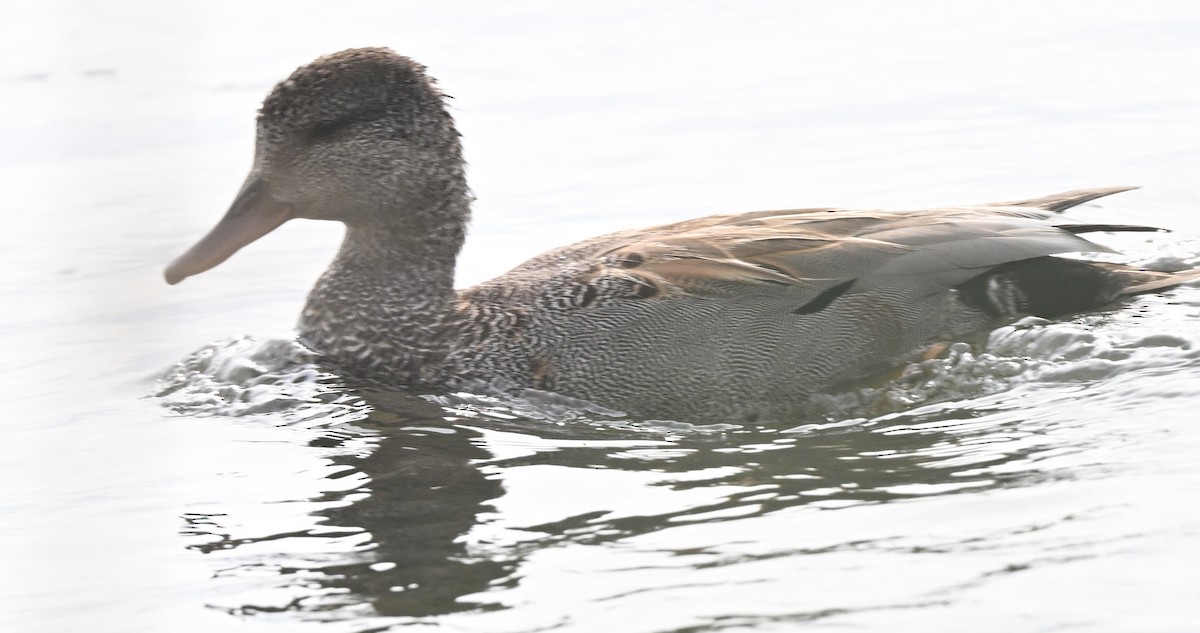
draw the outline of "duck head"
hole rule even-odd
[[[469,211],[459,136],[444,105],[445,96],[417,63],[384,48],[351,49],[323,57],[299,69],[269,92],[258,114],[255,159],[250,173],[227,213],[209,233],[165,269],[166,282],[174,284],[216,266],[242,248],[293,218],[341,221],[353,229],[419,236],[450,233],[461,236]]]

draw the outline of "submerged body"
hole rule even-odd
[[[452,286],[455,262],[469,217],[469,202],[457,132],[442,103],[443,96],[415,62],[382,49],[357,49],[325,57],[299,70],[273,90],[262,106],[254,170],[230,211],[211,233],[167,269],[171,283],[215,266],[237,250],[292,217],[340,220],[348,229],[339,254],[311,293],[299,323],[301,340],[344,368],[397,384],[423,388],[551,391],[645,416],[687,418],[779,416],[803,410],[811,395],[883,372],[930,342],[953,339],[1027,313],[1050,317],[1103,306],[1130,295],[1162,289],[1196,278],[1197,272],[1163,273],[1051,257],[1060,253],[1109,250],[1077,235],[1093,231],[1155,230],[1144,227],[1071,223],[1057,212],[1124,188],[1096,189],[1013,203],[894,212],[806,209],[726,215],[606,235],[545,253],[498,278],[458,292]]]

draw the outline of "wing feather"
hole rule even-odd
[[[817,299],[834,287],[847,294],[889,284],[903,284],[931,292],[954,287],[992,267],[1019,260],[1064,253],[1113,251],[1076,234],[1088,231],[1151,230],[1134,225],[1056,224],[1057,211],[1129,188],[1106,188],[1074,191],[1020,202],[906,211],[857,211],[827,208],[782,210],[711,216],[673,224],[610,234],[551,251],[524,264],[508,274],[549,278],[561,275],[562,266],[574,266],[578,283],[595,283],[605,276],[629,279],[655,289],[645,297],[662,298],[684,294],[702,297],[730,297],[776,293],[801,306]]]

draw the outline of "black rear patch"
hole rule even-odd
[[[1120,278],[1101,265],[1075,260],[1046,256],[1003,264],[971,279],[957,287],[965,302],[981,309],[992,317],[1008,318],[1022,314],[1053,318],[1097,308],[1113,302],[1120,294],[1123,284]]]
[[[812,300],[806,304],[792,311],[793,314],[812,314],[820,311],[827,307],[835,300],[846,292],[855,283],[856,279],[852,279],[836,285],[825,290]]]

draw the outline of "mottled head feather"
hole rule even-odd
[[[361,48],[346,50],[321,57],[293,72],[288,78],[276,85],[263,102],[258,119],[293,119],[299,122],[316,123],[318,119],[358,112],[392,111],[402,109],[414,113],[444,112],[442,101],[445,96],[438,88],[435,81],[426,75],[424,66],[387,48]]]
[[[445,97],[422,65],[384,48],[360,48],[326,55],[296,70],[269,93],[259,110],[256,170],[269,182],[272,194],[295,206],[301,217],[340,220],[352,225],[401,224],[414,227],[466,222],[467,194],[459,137],[444,103]]]

